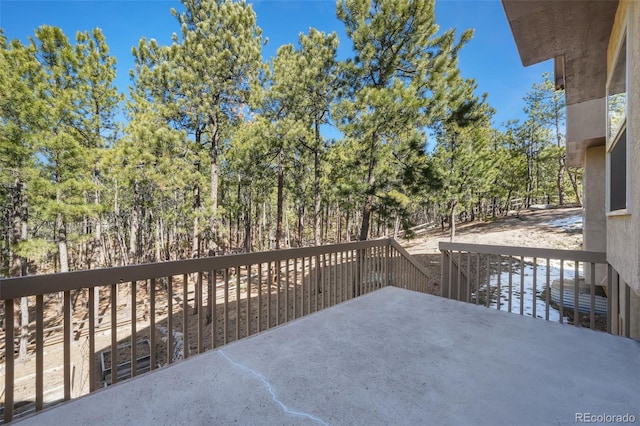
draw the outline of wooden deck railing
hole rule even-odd
[[[101,387],[217,347],[388,285],[426,291],[426,271],[393,239],[380,240],[244,254],[45,275],[0,279],[0,300],[4,301],[6,328],[0,336],[4,382],[2,418],[5,424],[20,415],[97,390]],[[14,302],[26,297],[31,319],[27,330],[19,336],[14,329]],[[27,360],[16,360],[20,339],[28,342]],[[58,305],[62,311],[59,316],[55,311]]]
[[[618,335],[630,336],[630,288],[607,262],[605,253],[597,252],[547,249],[524,247],[500,246],[442,242],[438,244],[441,252],[441,295],[445,297],[518,313],[548,320],[556,320],[561,323],[568,321],[576,326],[584,326]]]

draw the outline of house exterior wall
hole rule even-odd
[[[615,19],[610,36],[607,53],[607,71],[609,75],[613,67],[617,43],[625,24],[625,18],[628,12],[629,0],[620,0],[616,13]]]
[[[605,203],[606,197],[606,191],[605,187],[606,179],[606,164],[605,145],[594,147],[585,149],[583,180],[584,195],[583,200],[583,250],[590,251],[605,252],[607,248],[607,232],[606,207]],[[596,271],[596,276],[594,282],[601,283],[607,275],[607,270],[606,265],[598,265]],[[591,283],[590,270],[585,270],[586,281]]]
[[[631,287],[631,327],[632,337],[639,338],[640,334],[640,138],[640,81],[637,77],[640,73],[640,3],[633,1],[620,1],[612,32],[607,55],[608,61],[607,68],[609,74],[613,70],[615,54],[622,30],[628,23],[626,40],[628,45],[627,68],[627,138],[628,173],[628,182],[627,213],[622,215],[614,214],[607,214],[607,260],[620,275],[621,279]]]
[[[605,145],[606,141],[606,111],[607,105],[606,98],[602,97],[579,103],[567,105],[566,110],[566,128],[567,162],[569,167],[583,167],[585,163],[586,149],[592,146]],[[605,167],[604,156],[603,150],[602,166]],[[605,194],[602,193],[603,201]],[[604,174],[601,178],[605,179]]]

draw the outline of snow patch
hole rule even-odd
[[[583,226],[583,219],[581,215],[576,215],[565,218],[555,219],[542,224],[546,225],[563,230],[569,231],[573,231],[582,230]]]
[[[498,309],[498,304],[501,304],[499,309],[519,314],[521,304],[523,308],[523,313],[527,316],[534,316],[533,308],[535,304],[535,318],[546,318],[546,300],[544,292],[548,273],[550,286],[554,280],[560,279],[561,271],[559,260],[551,260],[547,269],[546,261],[534,265],[530,262],[525,262],[523,276],[519,265],[515,265],[511,278],[511,285],[509,285],[508,262],[502,262],[502,273],[490,275],[490,287],[497,288],[500,283],[499,298],[490,300],[490,307]],[[562,274],[565,280],[574,280],[575,263],[571,261],[564,261]],[[558,322],[560,318],[560,312],[549,305],[549,320]],[[486,291],[486,286],[480,289],[480,294]],[[582,265],[580,265],[578,273],[582,273]],[[535,274],[535,291],[534,288],[534,270]],[[565,316],[564,321],[569,320]]]

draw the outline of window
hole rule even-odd
[[[610,175],[610,211],[626,209],[626,163],[627,159],[626,150],[626,129],[624,129],[618,137],[610,153],[610,166],[611,170]]]
[[[607,86],[607,159],[608,181],[608,212],[626,212],[628,204],[628,185],[627,124],[627,47],[626,32],[623,32],[612,71]]]

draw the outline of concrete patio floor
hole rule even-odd
[[[576,412],[594,415],[632,415],[640,422],[640,344],[636,341],[594,331],[556,324],[392,287],[388,287],[268,331],[56,407],[22,420],[20,424],[109,425],[143,424],[158,425],[192,424],[291,425],[323,424],[358,425],[441,424],[478,425],[575,424]]]

